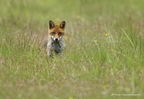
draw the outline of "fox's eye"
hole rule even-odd
[[[52,32],[52,34],[55,34],[55,32]]]
[[[60,32],[57,34],[61,35],[63,33]]]

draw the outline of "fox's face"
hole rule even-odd
[[[48,32],[50,36],[50,38],[54,41],[58,41],[62,40],[63,37],[65,33],[65,27],[66,23],[67,22],[63,21],[59,24],[54,24],[54,22],[50,20],[49,23]]]

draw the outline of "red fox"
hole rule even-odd
[[[54,22],[50,20],[49,22],[48,33],[48,38],[44,45],[46,47],[46,51],[47,55],[52,57],[53,52],[56,54],[62,53],[62,49],[63,50],[65,46],[64,42],[65,28],[66,23],[67,22],[63,21],[59,24],[55,24]]]

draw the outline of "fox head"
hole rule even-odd
[[[48,33],[49,34],[51,39],[54,41],[61,41],[63,37],[65,34],[65,27],[66,23],[67,22],[63,21],[59,24],[55,24],[54,22],[50,20],[49,22]]]

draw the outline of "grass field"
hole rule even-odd
[[[42,0],[0,0],[0,99],[120,99],[124,98],[129,99],[144,99],[144,9],[144,0]],[[55,23],[59,23],[64,20],[66,21],[66,34],[65,39],[66,47],[64,57],[54,56],[54,59],[47,57],[42,48],[43,43],[47,36],[47,28],[49,20],[53,20]]]

